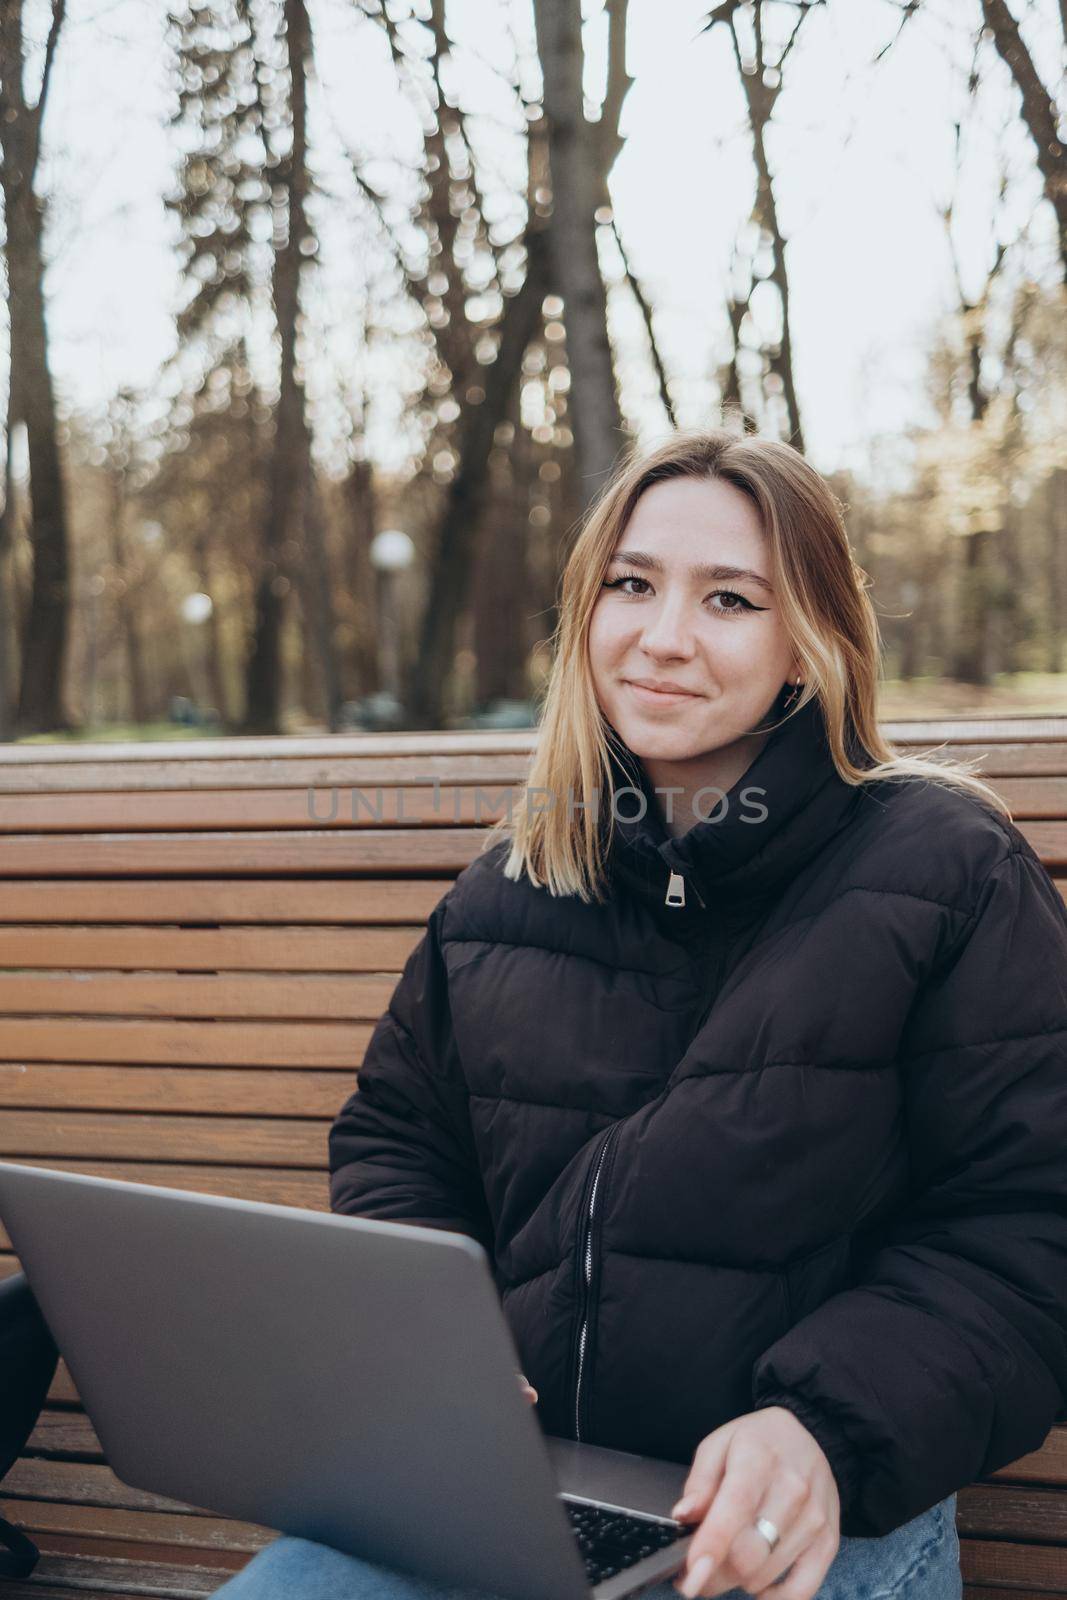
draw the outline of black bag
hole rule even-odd
[[[58,1351],[23,1272],[0,1282],[0,1479],[12,1468],[35,1426],[57,1366]],[[0,1516],[0,1550],[0,1576],[19,1579],[26,1577],[37,1563],[39,1553],[31,1539]]]

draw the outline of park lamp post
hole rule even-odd
[[[196,696],[204,707],[210,697],[205,656],[203,626],[211,616],[213,609],[212,597],[203,591],[187,594],[180,603],[179,609],[183,621],[191,627],[194,641],[190,650],[187,637],[183,632],[183,641],[186,663]],[[189,720],[199,719],[202,715],[189,706],[187,713],[191,713]]]
[[[414,543],[405,531],[387,528],[376,535],[369,548],[369,558],[375,572],[378,627],[378,654],[380,685],[379,708],[388,715],[395,715],[398,721],[401,713],[401,686],[399,620],[397,585],[399,574],[410,566],[416,553]]]

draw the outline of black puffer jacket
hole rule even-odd
[[[702,1437],[729,1419],[770,1404],[792,1409],[825,1449],[841,1493],[843,1534],[882,1536],[969,1482],[1040,1446],[1067,1397],[1067,913],[1056,889],[1020,832],[979,801],[924,779],[853,789],[832,768],[817,701],[776,731],[712,820],[671,839],[650,804],[643,820],[619,826],[607,906],[559,898],[502,876],[503,842],[473,861],[439,903],[368,1046],[355,1094],[330,1133],[333,1208],[463,1231],[485,1244],[545,1431],[688,1463]],[[685,907],[664,904],[671,870],[684,879]]]

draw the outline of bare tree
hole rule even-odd
[[[592,499],[603,485],[624,442],[607,327],[607,297],[598,257],[595,214],[603,200],[604,178],[594,139],[590,137],[584,114],[582,83],[583,63],[581,0],[535,0],[534,11],[544,88],[543,93],[552,188],[552,212],[549,234],[550,269],[553,284],[563,299],[572,392],[572,414],[577,464],[585,500]]]
[[[780,48],[768,54],[765,22],[778,8],[761,0],[722,0],[707,17],[704,32],[720,24],[728,28],[748,113],[757,183],[751,219],[769,240],[772,254],[771,281],[777,290],[781,320],[781,341],[771,353],[763,383],[770,377],[780,384],[786,411],[789,442],[803,452],[804,440],[794,374],[786,245],[779,218],[774,181],[767,152],[767,134],[784,81],[784,68],[808,13],[823,0],[794,0],[792,24]],[[752,19],[752,44],[746,48],[736,27],[739,12]],[[742,318],[735,307],[730,320],[739,329]]]
[[[1044,85],[1024,40],[1018,23],[1005,0],[982,0],[982,14],[999,54],[1009,69],[1020,94],[1022,116],[1034,143],[1036,160],[1043,182],[1045,195],[1053,209],[1057,222],[1060,257],[1067,282],[1067,147],[1058,132],[1066,109],[1058,107],[1053,93]],[[1067,0],[1060,0],[1061,27],[1067,44]]]
[[[64,708],[63,689],[69,637],[70,571],[68,518],[49,353],[44,287],[44,206],[35,189],[41,146],[41,133],[57,46],[65,15],[65,0],[53,0],[40,88],[35,105],[28,102],[25,91],[24,0],[0,0],[0,187],[4,196],[11,352],[9,429],[19,421],[25,422],[30,468],[30,532],[33,567],[29,614],[23,634],[21,679],[14,731],[24,733],[59,730],[71,726]]]
[[[285,67],[289,88],[290,149],[279,165],[275,196],[275,226],[283,241],[275,247],[272,282],[272,294],[280,348],[280,381],[262,547],[262,566],[257,580],[253,640],[247,667],[244,733],[279,732],[281,704],[281,598],[277,579],[292,567],[284,558],[287,539],[303,547],[305,561],[301,571],[305,618],[310,623],[313,647],[320,667],[328,723],[332,731],[340,725],[341,694],[323,527],[316,500],[311,464],[311,438],[296,353],[300,306],[301,267],[314,248],[306,214],[309,180],[307,161],[307,89],[311,55],[311,31],[305,0],[283,0]]]

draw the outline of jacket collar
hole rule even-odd
[[[862,791],[840,778],[832,761],[820,701],[816,698],[793,714],[783,712],[784,688],[768,718],[779,723],[745,773],[722,798],[714,789],[697,800],[705,820],[695,821],[681,837],[671,837],[658,810],[661,802],[641,761],[614,740],[610,755],[615,790],[639,789],[645,800],[644,816],[637,793],[618,793],[608,863],[610,879],[647,903],[666,927],[684,933],[717,910],[735,916],[763,905],[846,823]],[[672,871],[684,879],[685,907],[665,904]],[[861,757],[855,764],[869,764],[869,757]]]

